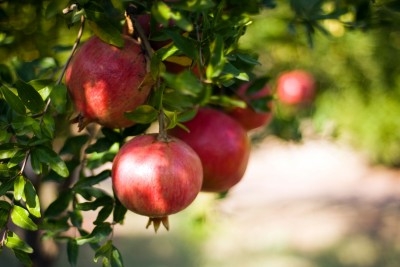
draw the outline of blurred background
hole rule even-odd
[[[340,21],[327,19],[321,22],[327,32],[317,31],[310,37],[306,28],[291,26],[293,11],[287,1],[282,1],[277,8],[264,10],[254,20],[241,40],[242,48],[258,52],[260,64],[255,71],[260,75],[269,75],[272,89],[276,87],[276,79],[282,71],[302,68],[313,74],[317,83],[317,96],[311,105],[299,108],[283,105],[275,98],[274,119],[268,126],[250,133],[254,146],[247,172],[243,180],[224,197],[203,193],[186,211],[170,217],[171,230],[167,232],[162,229],[156,234],[145,228],[146,218],[129,213],[124,224],[115,228],[115,245],[120,249],[126,266],[161,267],[240,267],[400,267],[400,204],[399,200],[400,130],[400,80],[398,75],[400,55],[400,30],[397,23],[397,10],[381,10],[391,22],[384,27],[367,27],[363,23],[356,28],[346,25],[358,12],[343,14]],[[34,3],[26,0],[24,5],[9,11],[13,14],[12,27],[16,33],[13,37],[0,33],[0,59],[15,68],[19,75],[29,80],[40,71],[45,72],[62,63],[77,31],[59,31],[65,27],[63,21],[54,19],[38,24],[33,22],[38,11]],[[94,250],[85,245],[80,252],[78,266],[101,266],[101,262],[93,263]],[[0,255],[0,266],[19,266],[13,255],[6,249]],[[64,245],[61,244],[59,266],[68,266]],[[328,11],[334,1],[328,1],[324,7]],[[48,250],[57,249],[50,242]],[[103,183],[104,188],[110,188],[109,184]]]

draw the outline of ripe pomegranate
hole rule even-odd
[[[272,119],[273,115],[271,111],[266,112],[264,111],[259,111],[249,105],[251,105],[253,101],[257,101],[271,95],[270,86],[266,85],[256,92],[252,93],[249,93],[248,90],[252,83],[244,83],[238,88],[237,93],[238,96],[247,103],[247,107],[245,108],[236,107],[232,109],[228,110],[228,114],[236,120],[248,131],[267,125]],[[272,102],[267,100],[265,104],[271,110],[272,106]]]
[[[238,183],[242,178],[245,172],[248,162],[250,151],[250,143],[246,132],[240,124],[232,118],[223,112],[215,109],[207,108],[200,108],[196,116],[191,120],[183,124],[188,128],[190,132],[177,127],[170,130],[170,134],[182,140],[191,146],[201,159],[204,173],[202,191],[211,192],[222,192],[226,191]]]
[[[292,71],[284,72],[278,77],[277,84],[277,94],[282,103],[291,105],[302,104],[307,104],[313,101],[315,93],[315,80],[312,74],[306,71],[302,70],[294,70]]]
[[[161,223],[168,229],[168,215],[176,213],[187,207],[196,197],[200,191],[203,177],[203,172],[200,159],[193,149],[177,138],[168,137],[168,140],[159,140],[158,134],[148,134],[137,136],[126,143],[121,148],[114,159],[112,169],[112,183],[115,194],[122,204],[128,209],[138,214],[150,217],[148,226],[153,223],[156,231]]]
[[[140,45],[134,39],[124,36],[124,48],[118,48],[101,41],[98,37],[93,36],[81,46],[74,56],[66,71],[65,79],[68,90],[79,115],[73,122],[77,122],[80,131],[90,122],[96,122],[104,126],[111,128],[130,127],[135,123],[124,116],[125,112],[134,110],[138,106],[145,102],[149,94],[152,84],[150,77],[146,69],[146,60]]]

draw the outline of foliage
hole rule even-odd
[[[196,107],[211,104],[217,106],[242,105],[232,97],[237,84],[260,75],[254,69],[260,62],[252,47],[244,48],[238,44],[251,26],[252,18],[267,9],[273,8],[290,10],[290,15],[285,22],[293,32],[303,27],[308,46],[314,46],[316,32],[328,33],[323,21],[334,20],[350,29],[367,29],[385,23],[396,23],[397,1],[334,1],[312,0],[290,1],[286,4],[278,4],[271,0],[252,0],[244,2],[237,0],[193,0],[173,2],[152,1],[80,0],[73,2],[64,0],[48,1],[0,1],[0,57],[4,60],[0,65],[0,246],[11,249],[23,265],[33,266],[31,255],[36,247],[19,236],[12,226],[31,232],[43,232],[42,238],[50,238],[67,244],[68,259],[72,267],[76,265],[80,246],[88,243],[94,251],[94,261],[102,261],[103,266],[123,266],[123,261],[118,249],[112,243],[113,226],[123,223],[127,210],[115,199],[113,193],[98,186],[110,177],[109,165],[120,147],[129,137],[144,133],[161,112],[166,115],[169,129],[194,116]],[[151,59],[150,68],[153,79],[158,81],[148,102],[126,116],[140,123],[125,129],[109,129],[91,125],[82,133],[77,134],[75,128],[69,126],[69,119],[74,111],[63,81],[64,69],[76,48],[78,32],[85,26],[81,41],[94,34],[112,45],[121,46],[121,34],[125,20],[125,10],[133,18],[140,14],[151,14],[152,28],[160,24],[164,27],[148,41],[172,40],[172,44],[153,51],[146,49]],[[42,203],[41,190],[44,183],[57,183],[57,197],[50,203]],[[187,70],[179,73],[166,72],[166,61],[181,64],[188,61]],[[86,211],[97,211],[92,229],[84,229],[83,219]],[[196,65],[199,69],[199,76],[194,75],[191,70]],[[342,20],[350,15],[351,20]],[[276,27],[266,27],[272,31]]]

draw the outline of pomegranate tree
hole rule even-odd
[[[228,190],[239,182],[242,178],[245,172],[248,162],[250,150],[250,143],[246,132],[240,124],[232,118],[223,112],[212,108],[200,108],[196,116],[191,120],[184,124],[189,131],[176,127],[170,131],[170,134],[182,140],[192,147],[200,157],[204,173],[202,191],[211,192],[223,192]]]
[[[250,92],[251,83],[248,82],[241,85],[236,92],[239,98],[243,100],[247,105],[245,108],[237,107],[228,110],[228,114],[236,120],[248,131],[261,127],[266,125],[272,120],[273,114],[270,110],[272,107],[272,103],[269,98],[268,100],[265,99],[271,96],[271,90],[269,85],[265,84],[261,89],[254,92]],[[262,100],[263,110],[258,110],[255,104]],[[270,111],[263,111],[267,109]]]
[[[168,230],[168,216],[184,209],[194,200],[200,191],[203,177],[203,171],[200,159],[193,149],[183,142],[175,138],[170,137],[164,138],[159,138],[160,135],[154,134],[147,134],[135,137],[122,146],[114,159],[112,169],[112,183],[115,194],[123,205],[128,209],[138,214],[150,217],[148,225],[149,227],[153,222],[156,232],[161,222]]]
[[[138,106],[145,102],[149,94],[152,84],[150,77],[146,69],[146,59],[141,47],[135,40],[127,36],[123,36],[124,40],[124,45],[122,49],[103,42],[98,37],[94,36],[84,43],[76,53],[66,72],[65,80],[70,95],[79,114],[75,121],[81,131],[89,122],[96,122],[104,126],[111,128],[115,128],[128,127],[133,125],[134,121],[130,120],[124,116],[125,112],[134,110]]]

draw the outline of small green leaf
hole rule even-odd
[[[63,177],[68,177],[69,173],[69,171],[64,161],[51,149],[45,146],[38,146],[33,149],[32,153],[37,154],[37,156],[41,163],[48,164],[52,170],[53,170],[58,174]]]
[[[14,179],[10,179],[6,181],[3,181],[0,186],[0,196],[4,195],[13,188],[14,183]]]
[[[24,193],[25,182],[25,178],[21,175],[20,175],[15,179],[14,184],[14,197],[18,202],[23,197]]]
[[[198,53],[197,44],[194,40],[181,35],[177,32],[170,30],[166,29],[165,31],[168,36],[170,36],[173,41],[174,46],[175,46],[191,59],[196,60],[198,57]]]
[[[4,98],[11,108],[21,115],[25,115],[26,113],[26,109],[24,104],[20,98],[9,89],[9,88],[4,85],[0,87],[0,92],[3,94]]]
[[[32,220],[29,216],[29,212],[20,206],[14,205],[14,206],[11,213],[11,219],[13,222],[13,223],[22,228],[28,230],[34,231],[38,230],[38,227],[37,226]]]
[[[29,84],[24,82],[20,80],[18,80],[15,84],[19,96],[27,108],[33,112],[37,113],[42,111],[44,107],[45,103],[38,92]]]
[[[98,258],[103,258],[102,262],[103,266],[110,267],[123,267],[123,264],[122,257],[118,249],[113,245],[111,240],[110,240],[106,242],[106,243],[96,250],[94,261],[96,262],[100,259]]]
[[[121,204],[119,200],[117,199],[116,198],[113,214],[113,221],[116,223],[122,223],[125,217],[125,215],[127,212],[127,208]]]
[[[18,150],[10,159],[7,164],[8,169],[9,168],[12,168],[16,166],[22,162],[25,159],[26,155],[26,151],[22,150]]]
[[[71,190],[67,190],[62,192],[61,192],[57,199],[52,202],[48,207],[44,213],[45,217],[52,217],[57,216],[66,210],[70,204],[71,200],[72,202],[73,195]]]
[[[76,207],[77,209],[85,211],[94,210],[101,206],[112,205],[113,203],[113,199],[109,196],[104,196],[99,198],[98,198],[94,201],[90,202],[86,202],[77,204]]]
[[[39,198],[33,185],[31,181],[27,179],[25,185],[24,190],[26,206],[29,212],[34,216],[38,218],[42,217],[41,216],[41,212]]]
[[[50,96],[52,105],[58,113],[62,114],[66,112],[67,106],[68,97],[67,96],[67,90],[66,86],[62,84],[57,84],[59,85],[54,85],[52,86]]]
[[[26,267],[32,267],[32,261],[28,253],[25,252],[17,249],[13,249],[13,251],[16,257],[20,262],[21,263]]]
[[[89,138],[89,136],[87,135],[76,135],[78,136],[73,136],[68,138],[65,142],[60,152],[61,155],[69,154],[75,156],[75,157],[79,157],[81,152],[82,147],[85,145]]]
[[[120,31],[111,24],[106,21],[108,20],[103,20],[93,21],[89,20],[88,23],[93,31],[100,39],[109,44],[120,48],[124,46],[124,40],[121,35]]]
[[[97,184],[106,179],[107,179],[111,176],[111,172],[108,170],[104,170],[104,171],[94,176],[88,177],[83,177],[74,185],[74,189],[86,187],[90,187]]]
[[[77,263],[79,252],[79,247],[76,241],[76,240],[71,238],[71,239],[68,240],[67,245],[67,251],[68,261],[71,266],[74,267],[78,264]]]
[[[24,252],[27,253],[33,253],[33,248],[30,246],[15,233],[11,231],[8,231],[7,233],[6,246],[11,249],[15,250],[19,250]]]
[[[72,225],[78,228],[81,228],[82,226],[83,219],[82,212],[80,210],[74,209],[74,210],[69,212],[70,217]]]
[[[109,203],[111,204],[104,205],[102,209],[99,212],[97,216],[95,222],[94,220],[94,224],[98,224],[102,223],[109,217],[113,210],[113,203]]]
[[[11,204],[5,201],[0,201],[0,229],[3,229],[4,227],[7,223],[9,219],[9,214],[12,207]]]
[[[81,237],[76,239],[78,245],[82,245],[88,243],[99,243],[110,235],[112,231],[111,225],[108,223],[102,223],[104,224],[97,225],[89,235]]]
[[[125,113],[125,116],[130,119],[136,122],[137,123],[145,124],[150,123],[156,120],[158,116],[158,111],[153,107],[149,105],[142,105],[138,107],[134,110],[135,111]]]
[[[165,26],[168,26],[169,22],[172,13],[170,8],[168,5],[161,1],[156,1],[152,6],[151,12],[153,16],[154,16],[156,20]]]
[[[107,138],[99,138],[95,143],[88,146],[86,150],[85,149],[85,153],[95,153],[95,152],[99,153],[104,152],[109,150],[110,148],[114,143],[115,142],[113,142]]]
[[[217,35],[214,41],[211,43],[210,48],[210,52],[211,56],[209,64],[207,66],[206,71],[206,75],[208,79],[214,78],[215,77],[219,75],[222,71],[225,63],[224,52],[224,47],[223,38],[219,35]]]

